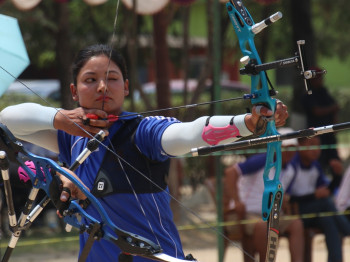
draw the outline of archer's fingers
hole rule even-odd
[[[254,113],[259,116],[271,116],[273,115],[273,111],[266,107],[262,105],[256,105],[258,106],[254,106],[253,109]]]
[[[91,135],[95,136],[97,134],[101,131],[101,128],[93,126],[89,124],[90,125],[85,125],[81,123],[82,130],[79,130],[79,136],[87,137],[91,138]],[[107,137],[109,133],[108,130],[108,129],[102,129],[106,135]],[[104,120],[92,120],[89,122],[96,121],[106,121]]]
[[[287,118],[289,117],[288,108],[287,106],[280,101],[277,101],[276,108],[275,116],[275,120],[276,126],[283,126],[286,122]]]
[[[89,137],[93,136],[99,132],[102,128],[105,132],[108,128],[108,124],[109,124],[108,120],[94,119],[89,119],[86,114],[96,114],[98,118],[102,116],[107,116],[107,113],[97,109],[88,111],[82,108],[78,108],[73,110],[61,110],[55,115],[54,124],[55,129],[62,130],[72,135],[78,136]]]
[[[87,197],[81,190],[76,187],[74,191],[72,193],[72,197],[76,199],[83,200],[85,200]]]
[[[64,202],[68,201],[71,196],[71,190],[67,187],[63,186],[63,188],[60,196],[60,200],[63,202]]]
[[[72,198],[82,199],[82,200],[86,199],[86,197],[84,193],[70,180],[66,177],[59,173],[58,174],[62,182],[63,188],[64,188],[68,189],[65,191],[63,190],[60,198],[64,198],[60,200],[64,202],[64,200],[69,198],[69,196],[74,197]],[[66,168],[63,168],[69,173],[79,182],[85,187],[85,189],[89,191],[89,188],[84,185],[84,184],[76,174],[70,170]]]
[[[70,197],[74,198],[75,199],[85,200],[87,198],[85,194],[74,184],[71,182],[69,183],[63,183],[63,188],[66,188],[66,191],[63,190],[61,193],[60,200],[63,202],[67,201],[69,198]]]
[[[82,124],[85,126],[95,127],[104,128],[108,127],[109,121],[107,120],[99,119],[95,119],[85,118],[87,119],[82,119]]]

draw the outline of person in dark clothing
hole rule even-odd
[[[303,98],[303,103],[307,119],[307,123],[308,127],[316,127],[334,124],[336,123],[339,110],[339,106],[335,100],[331,95],[325,86],[323,80],[324,80],[322,74],[320,77],[310,80],[310,83],[312,91],[312,95],[305,95]],[[330,187],[332,191],[339,186],[342,178],[343,170],[343,166],[336,148],[327,148],[322,151],[319,161],[324,169],[332,174],[333,178]],[[321,141],[321,145],[337,145],[337,140],[334,133],[329,133],[320,136]],[[314,67],[313,70],[320,71],[320,68]]]

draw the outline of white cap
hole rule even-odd
[[[282,142],[282,146],[298,146],[298,140],[296,138],[292,138],[292,139],[283,140]],[[291,128],[287,127],[281,127],[283,128],[279,128],[277,131],[282,135],[292,132],[293,132],[295,131]]]

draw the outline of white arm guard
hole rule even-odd
[[[192,148],[217,144],[229,143],[237,140],[241,137],[248,136],[252,134],[245,125],[244,119],[246,114],[242,115],[234,116],[225,116],[201,117],[191,122],[181,123],[176,123],[169,126],[164,132],[162,138],[162,146],[164,151],[171,156],[179,156],[188,153]],[[236,132],[232,132],[232,130],[226,130],[234,127]],[[224,131],[225,136],[221,136]]]
[[[52,151],[58,154],[57,132],[53,125],[54,118],[57,112],[55,108],[40,106],[42,105],[31,103],[25,103],[13,106],[9,106],[0,112],[0,122],[7,126],[14,136],[20,139],[24,140],[42,147]]]

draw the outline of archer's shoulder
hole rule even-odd
[[[143,118],[138,126],[138,134],[142,133],[148,135],[154,136],[161,135],[167,127],[175,123],[180,123],[180,121],[175,118],[171,117],[157,116],[149,116],[144,118]]]
[[[151,131],[155,132],[157,129],[157,132],[161,130],[162,130],[162,132],[169,126],[175,123],[180,123],[180,121],[173,117],[155,116],[150,116],[143,118],[140,123],[139,128],[143,129],[145,131],[151,132]]]
[[[157,116],[149,116],[144,118],[144,121],[161,122],[165,121],[166,122],[180,122],[177,118],[173,117]]]

